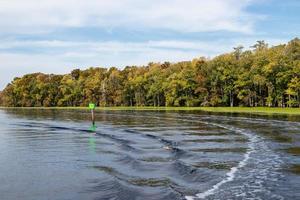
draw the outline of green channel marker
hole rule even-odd
[[[90,110],[94,110],[96,106],[95,105],[94,103],[89,103],[89,108]]]
[[[95,108],[96,107],[94,103],[89,103],[89,108],[91,111],[91,115],[93,127],[95,124],[95,116],[94,112]]]

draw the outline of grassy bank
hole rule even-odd
[[[204,107],[200,110],[211,112],[215,112],[234,113],[245,113],[264,114],[283,114],[296,115],[300,115],[300,108],[279,108],[261,107],[254,107],[256,108],[248,107],[232,107],[234,108],[228,107]]]
[[[151,110],[175,111],[203,111],[210,112],[231,113],[243,113],[264,114],[281,114],[296,115],[300,115],[300,108],[280,108],[258,107],[97,107],[96,110],[105,110],[109,111],[118,110],[138,110],[142,111]],[[61,109],[76,110],[81,109],[85,110],[89,108],[85,107],[34,107],[28,107],[24,108],[17,108],[20,109]],[[6,109],[13,109],[15,108],[4,108]],[[5,107],[0,107],[0,108],[5,109],[3,108]]]

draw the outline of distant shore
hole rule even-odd
[[[264,107],[151,107],[153,106],[145,107],[127,107],[121,106],[119,107],[97,107],[96,110],[113,111],[124,110],[124,111],[128,110],[128,111],[132,110],[145,111],[203,111],[207,112],[230,113],[247,113],[252,114],[250,113],[257,114],[272,114],[295,115],[300,115],[300,108],[286,108]],[[88,110],[88,108],[86,107],[0,107],[0,109],[51,109],[64,110],[62,109],[71,110]]]

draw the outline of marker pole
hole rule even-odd
[[[94,112],[95,108],[95,104],[94,103],[90,103],[89,106],[90,111],[91,109],[92,123],[94,127],[95,125],[95,113]]]
[[[91,113],[93,126],[95,125],[95,120],[94,109],[91,109]]]

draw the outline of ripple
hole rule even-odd
[[[236,132],[244,135],[249,138],[248,146],[249,150],[244,154],[244,159],[239,162],[238,166],[231,168],[227,174],[226,178],[216,184],[210,189],[204,192],[196,194],[196,198],[205,198],[211,196],[215,196],[212,198],[220,198],[219,195],[223,197],[229,198],[232,196],[238,197],[239,196],[243,196],[243,198],[251,198],[262,197],[266,195],[275,199],[283,199],[283,197],[278,194],[273,194],[268,186],[262,185],[267,182],[269,184],[276,183],[282,176],[278,170],[282,163],[278,155],[274,154],[274,153],[266,144],[264,140],[255,134],[255,133],[229,126],[220,125],[216,124],[218,126],[223,127]],[[243,169],[247,167],[252,164],[253,166],[247,174]],[[194,199],[195,197],[191,196],[187,196],[186,199]],[[243,183],[236,186],[235,183]],[[226,184],[227,184],[226,188],[221,188]],[[248,193],[244,191],[251,191]]]
[[[249,146],[248,144],[249,150],[244,154],[244,158],[243,160],[239,162],[238,166],[232,167],[228,173],[226,174],[226,178],[214,185],[213,186],[212,188],[204,192],[196,194],[197,199],[198,198],[202,198],[202,199],[214,194],[220,187],[226,183],[233,181],[233,180],[235,177],[236,172],[241,168],[243,168],[247,163],[249,159],[251,154],[255,151],[255,147],[254,145],[257,140],[258,140],[257,136],[253,135],[248,133],[243,130],[232,127],[228,127],[223,125],[217,124],[212,124],[219,127],[237,132],[246,136],[249,138]],[[186,199],[190,200],[195,198],[196,197],[190,196],[186,196]]]
[[[241,138],[226,139],[224,138],[210,138],[206,139],[188,139],[182,140],[182,142],[193,143],[205,143],[209,142],[220,143],[232,143],[239,142],[246,143],[247,141],[247,139]]]
[[[146,162],[162,162],[163,163],[172,161],[172,159],[170,158],[156,157],[144,157],[146,158],[142,158],[139,160]]]
[[[73,120],[71,111],[66,118],[62,117],[49,120],[26,120],[26,118],[14,123],[7,132],[0,132],[1,146],[0,158],[2,175],[9,179],[11,176],[18,187],[12,189],[6,188],[12,195],[16,190],[16,194],[27,193],[28,184],[22,187],[23,182],[34,179],[35,184],[32,190],[40,191],[40,187],[45,181],[50,182],[54,177],[58,181],[51,184],[47,184],[49,188],[57,186],[56,191],[63,187],[64,193],[74,194],[79,199],[177,199],[197,199],[201,198],[210,199],[281,199],[281,195],[276,184],[284,185],[291,177],[282,177],[284,173],[290,176],[299,174],[298,165],[287,164],[287,170],[282,170],[283,163],[292,157],[293,162],[285,163],[295,163],[300,150],[296,147],[290,147],[298,144],[297,140],[300,124],[268,120],[199,114],[192,114],[181,112],[168,113],[164,112],[104,112],[98,115],[97,130],[92,133],[87,128],[91,125],[84,120]],[[56,199],[73,199],[68,196],[61,196]],[[0,193],[4,192],[4,186],[0,186]],[[9,161],[11,165],[4,166]],[[287,185],[286,191],[291,191]],[[295,183],[300,179],[294,178]],[[10,172],[12,166],[14,171]]]
[[[190,149],[190,151],[197,152],[202,152],[207,153],[211,152],[216,153],[245,153],[247,152],[247,148],[209,148],[207,149]]]
[[[193,164],[194,167],[199,168],[218,169],[216,170],[229,170],[235,166],[237,166],[238,162],[200,162]]]

